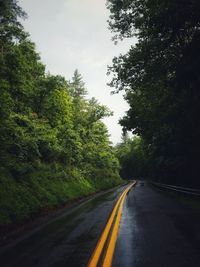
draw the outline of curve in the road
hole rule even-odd
[[[133,182],[122,192],[118,200],[115,205],[106,225],[102,233],[94,251],[90,259],[87,267],[96,267],[98,264],[100,260],[102,254],[105,247],[106,242],[110,235],[110,238],[108,242],[108,245],[105,252],[105,257],[104,257],[102,266],[105,267],[110,267],[112,263],[112,260],[113,256],[118,233],[121,215],[124,201],[127,193],[128,193],[132,186],[134,186],[137,182]]]

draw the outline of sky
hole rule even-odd
[[[42,0],[19,0],[19,5],[28,13],[28,19],[23,22],[25,30],[29,32],[32,40],[36,45],[37,52],[40,54],[42,61],[46,66],[46,70],[53,74],[58,74],[63,76],[69,81],[72,77],[75,69],[78,69],[82,76],[90,97],[95,97],[100,103],[109,107],[115,114],[111,117],[103,119],[108,128],[110,136],[110,140],[115,144],[121,140],[121,127],[118,123],[119,118],[123,116],[128,109],[128,105],[123,98],[123,93],[111,95],[111,89],[107,84],[112,78],[106,75],[108,66],[112,64],[112,58],[119,55],[127,52],[134,40],[125,40],[115,45],[111,39],[113,35],[108,28],[109,11],[105,7],[106,0]]]

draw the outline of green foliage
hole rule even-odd
[[[95,192],[115,186],[121,182],[120,180],[116,180],[116,176],[111,176],[109,171],[105,172],[100,170],[98,171],[94,168],[95,173],[98,177],[91,177],[91,179],[85,178],[81,174],[80,169],[76,169],[70,170],[64,169],[62,165],[56,166],[43,164],[36,170],[28,175],[19,182],[14,178],[1,170],[0,191],[0,226],[12,223],[18,223],[24,220],[27,220],[45,209],[51,209],[64,204],[70,200],[82,197]]]
[[[81,76],[76,69],[71,82],[59,75],[55,76],[45,73],[45,66],[41,63],[40,58],[35,50],[35,46],[29,39],[22,26],[17,20],[18,16],[23,17],[25,13],[18,6],[14,0],[0,2],[0,18],[1,22],[0,29],[0,66],[0,114],[1,118],[0,131],[0,225],[8,224],[22,221],[29,218],[43,209],[60,205],[71,199],[77,198],[118,184],[122,181],[119,176],[119,163],[109,142],[108,132],[101,119],[112,114],[106,107],[99,104],[94,98],[86,99],[87,92]]]
[[[75,101],[76,101],[82,98],[87,95],[87,90],[86,90],[84,82],[83,82],[81,74],[79,73],[77,69],[74,72],[74,74],[72,78],[72,82],[69,83],[70,86],[69,89],[70,94]]]
[[[116,145],[115,150],[116,155],[119,160],[121,168],[120,173],[121,176],[125,179],[137,179],[142,177],[146,177],[147,173],[146,174],[147,161],[144,144],[143,140],[139,136],[135,136],[132,138],[130,138],[125,135],[126,136],[123,136],[122,142]]]
[[[143,0],[128,1],[114,0],[108,0],[108,7],[111,11],[110,22],[110,28],[118,35],[114,38],[122,38],[135,36],[138,40],[137,44],[131,47],[127,54],[118,57],[113,59],[113,65],[109,70],[115,74],[111,84],[117,90],[126,90],[126,99],[131,107],[121,122],[125,129],[130,130],[135,134],[140,135],[144,141],[146,154],[149,161],[148,168],[149,176],[171,183],[187,184],[191,186],[200,186],[200,181],[199,176],[200,170],[199,166],[200,134],[199,120],[200,114],[200,99],[199,86],[200,88],[199,70],[200,58],[198,49],[200,42],[200,30],[199,26],[200,20],[200,5],[199,1],[188,0],[184,2],[179,0],[163,0],[159,1]]]

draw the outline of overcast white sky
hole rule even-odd
[[[122,94],[114,95],[110,95],[111,89],[106,84],[111,79],[106,76],[107,69],[107,65],[111,65],[113,57],[126,52],[134,40],[126,40],[115,45],[111,40],[112,35],[108,28],[107,20],[109,16],[109,13],[105,6],[106,0],[19,0],[19,4],[28,14],[28,19],[23,22],[25,29],[30,33],[32,41],[36,43],[37,50],[40,54],[43,62],[46,66],[48,71],[53,74],[59,74],[65,76],[67,80],[71,79],[74,71],[77,67],[83,78],[90,96],[98,99],[101,103],[106,105],[114,112],[114,116],[104,119],[111,136],[110,139],[114,144],[120,141],[121,137],[121,128],[118,122],[119,118],[123,116],[128,107],[127,103],[123,99]]]

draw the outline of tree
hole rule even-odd
[[[84,98],[87,94],[87,90],[86,90],[84,82],[83,82],[81,74],[79,73],[77,69],[74,72],[74,74],[72,78],[72,82],[70,82],[70,87],[69,91],[71,96],[76,100],[80,98]]]
[[[170,1],[164,0],[160,1],[140,0],[132,1],[108,0],[108,7],[111,13],[110,20],[110,26],[111,30],[118,33],[116,38],[122,38],[136,36],[138,40],[137,44],[131,47],[128,53],[113,59],[113,65],[109,70],[115,74],[110,85],[119,90],[126,90],[126,98],[130,106],[126,116],[121,120],[121,124],[127,129],[142,136],[152,165],[149,175],[153,176],[168,182],[174,183],[200,185],[200,181],[198,175],[200,171],[199,166],[198,153],[200,146],[199,136],[200,132],[199,122],[200,111],[199,100],[200,102],[198,67],[200,63],[200,59],[197,47],[200,45],[200,32],[199,23],[200,5],[198,1],[191,0],[183,3],[182,1]]]
[[[115,150],[116,155],[120,163],[120,175],[125,179],[137,179],[146,178],[146,168],[147,160],[144,149],[144,144],[142,139],[138,136],[135,136],[131,138],[130,137],[122,138],[122,142],[116,145]]]
[[[119,164],[110,143],[107,129],[101,119],[112,114],[109,109],[94,99],[86,99],[87,91],[81,76],[76,69],[71,82],[59,75],[53,75],[45,72],[45,67],[35,49],[35,46],[17,19],[24,17],[24,13],[15,0],[0,0],[0,6],[0,114],[1,118],[0,131],[0,225],[19,222],[44,209],[65,203],[69,199],[76,198],[106,188],[119,184],[121,180],[119,176]]]

